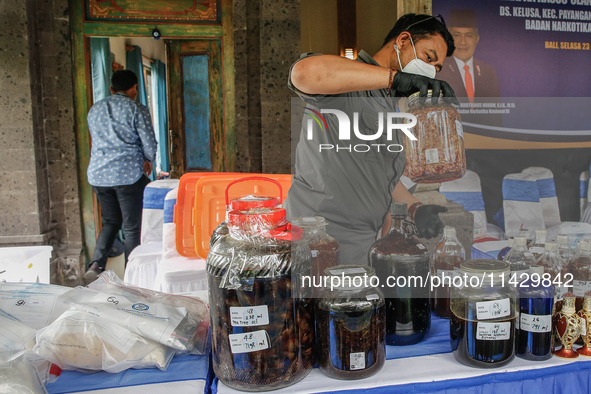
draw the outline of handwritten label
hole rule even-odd
[[[533,315],[521,313],[519,322],[520,322],[519,326],[521,330],[536,333],[540,333],[551,332],[552,322],[552,315]]]
[[[359,352],[357,353],[350,353],[350,370],[358,370],[365,369],[365,353],[363,352]]]
[[[248,353],[266,349],[270,348],[269,343],[269,336],[265,330],[261,330],[257,331],[249,332],[237,334],[230,334],[229,337],[232,354]]]
[[[506,340],[510,339],[511,326],[511,322],[502,322],[492,323],[478,322],[477,327],[476,339],[481,340]]]
[[[422,250],[426,249],[427,248],[423,245],[419,243],[418,245],[417,243],[417,247]]]
[[[319,252],[318,250],[311,250],[312,257],[315,258],[318,256]]]
[[[584,297],[584,296],[586,292],[591,291],[591,281],[586,281],[574,280],[573,283],[573,293],[574,293],[576,297]]]
[[[231,324],[235,327],[246,327],[266,325],[269,324],[269,320],[268,307],[266,304],[261,306],[239,307],[230,307]]]
[[[433,149],[429,149],[425,150],[425,156],[426,164],[434,164],[439,163],[438,149],[436,148],[431,148]]]
[[[484,320],[497,318],[501,318],[510,315],[510,300],[508,298],[504,299],[490,301],[476,302],[477,318],[479,320]]]

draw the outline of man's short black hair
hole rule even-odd
[[[453,37],[446,27],[442,17],[441,16],[433,16],[425,14],[418,14],[410,13],[400,17],[385,39],[382,47],[389,43],[393,39],[395,38],[404,31],[408,31],[411,35],[413,42],[415,43],[423,38],[427,38],[435,34],[440,34],[443,38],[447,45],[447,52],[446,56],[451,56],[455,50],[455,47]],[[436,19],[439,17],[441,20]]]
[[[115,92],[127,91],[128,90],[138,83],[138,79],[135,73],[131,70],[120,70],[113,73],[111,79],[111,86]]]

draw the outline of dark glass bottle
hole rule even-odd
[[[442,238],[433,251],[433,262],[431,271],[431,275],[439,277],[438,286],[433,286],[432,301],[432,309],[438,317],[447,318],[451,317],[450,306],[450,294],[451,284],[454,276],[459,275],[460,265],[465,259],[465,249],[457,238],[457,234],[455,228],[450,226],[445,226]]]
[[[554,292],[552,281],[548,279],[544,280],[544,268],[541,266],[535,266],[530,268],[530,277],[519,284],[519,322],[516,334],[516,355],[521,358],[536,361],[548,360],[552,355],[552,314],[554,299]]]
[[[406,221],[407,213],[407,205],[403,203],[392,203],[391,208],[392,225],[388,234],[374,243],[370,249],[370,264],[375,270],[384,290],[386,306],[386,344],[391,345],[403,346],[418,343],[426,337],[431,325],[429,287],[426,283],[428,279],[430,267],[429,254],[427,248],[414,237],[414,223]]]

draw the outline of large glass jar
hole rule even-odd
[[[280,205],[280,199],[277,197],[248,195],[230,200],[230,206],[227,207],[226,212],[229,212],[235,210],[244,211],[257,208],[272,208]],[[227,218],[217,226],[212,233],[209,243],[210,247],[222,237],[228,234]]]
[[[509,283],[509,269],[508,263],[492,259],[476,259],[467,261],[461,264],[461,272],[465,276],[461,286],[454,285],[451,292],[451,306],[452,316],[450,320],[450,336],[452,352],[455,359],[461,363],[472,367],[485,368],[493,368],[505,365],[514,359],[515,327],[517,312],[517,289]]]
[[[281,208],[259,208],[246,211],[233,211],[228,213],[228,224],[229,234],[214,244],[208,255],[207,266],[212,336],[212,355],[214,372],[223,383],[233,388],[246,391],[262,391],[278,389],[295,383],[305,377],[313,366],[315,359],[313,350],[314,336],[313,300],[301,291],[300,275],[311,270],[311,251],[305,243],[299,242],[302,231],[286,221],[285,210]]]
[[[302,240],[308,243],[312,254],[312,270],[311,275],[316,278],[321,278],[327,268],[338,265],[339,259],[339,245],[337,241],[326,232],[325,228],[327,224],[325,218],[318,216],[313,217],[300,217],[292,219],[292,224],[299,227],[304,231]]]
[[[583,300],[585,293],[591,290],[591,239],[582,239],[578,241],[578,248],[574,256],[568,265],[568,273],[572,274],[573,283],[572,292],[576,297],[576,303],[575,307],[577,311],[582,308]]]
[[[430,328],[431,321],[430,312],[430,298],[428,281],[430,266],[429,254],[427,248],[418,241],[414,234],[414,223],[406,221],[407,207],[406,203],[392,203],[391,208],[391,228],[388,234],[374,243],[370,249],[370,264],[375,270],[385,295],[386,307],[386,344],[391,345],[411,345],[419,342],[425,338]]]
[[[456,228],[445,225],[442,238],[433,251],[431,275],[439,278],[437,286],[433,286],[432,303],[432,308],[438,317],[449,318],[451,315],[449,298],[452,280],[459,272],[461,263],[465,260],[465,249],[459,241],[457,237]]]
[[[408,112],[416,116],[417,124],[410,129],[417,140],[404,139],[404,149],[407,162],[408,176],[414,183],[434,183],[453,180],[462,177],[466,170],[466,160],[462,122],[460,116],[455,107],[447,103],[441,97],[437,103],[432,103],[430,96],[433,92],[429,91],[428,98],[419,98],[418,92],[410,96],[408,104]]]
[[[331,287],[323,287],[316,305],[316,335],[319,369],[328,376],[339,379],[360,379],[375,375],[385,364],[385,304],[383,294],[372,282],[376,271],[370,266],[346,266],[330,267],[324,272]]]

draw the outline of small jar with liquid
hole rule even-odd
[[[562,259],[568,264],[574,256],[574,252],[570,245],[568,235],[564,234],[560,234],[556,236],[556,241],[558,244],[558,251]]]
[[[316,304],[316,341],[318,352],[319,370],[330,377],[338,379],[362,379],[376,374],[385,364],[385,323],[386,315],[384,297],[380,289],[371,285],[376,270],[368,266],[344,265],[325,269],[325,275],[328,283],[335,287],[323,287]]]
[[[450,335],[452,354],[457,361],[468,366],[480,368],[494,368],[504,366],[513,360],[515,356],[515,325],[518,312],[517,303],[517,289],[509,283],[509,275],[510,271],[508,263],[496,260],[486,259],[476,259],[467,261],[461,264],[462,275],[466,274],[463,287],[453,286],[451,294],[451,304]]]
[[[528,248],[533,255],[536,261],[538,260],[540,256],[544,253],[547,234],[547,231],[544,229],[535,229],[535,239],[533,245]]]
[[[508,262],[511,273],[511,276],[516,278],[517,281],[526,279],[529,273],[529,267],[535,263],[533,260],[533,256],[527,249],[526,245],[527,239],[523,236],[516,236],[514,239],[514,245],[511,249],[505,256],[503,261]],[[531,258],[527,256],[531,256]]]

